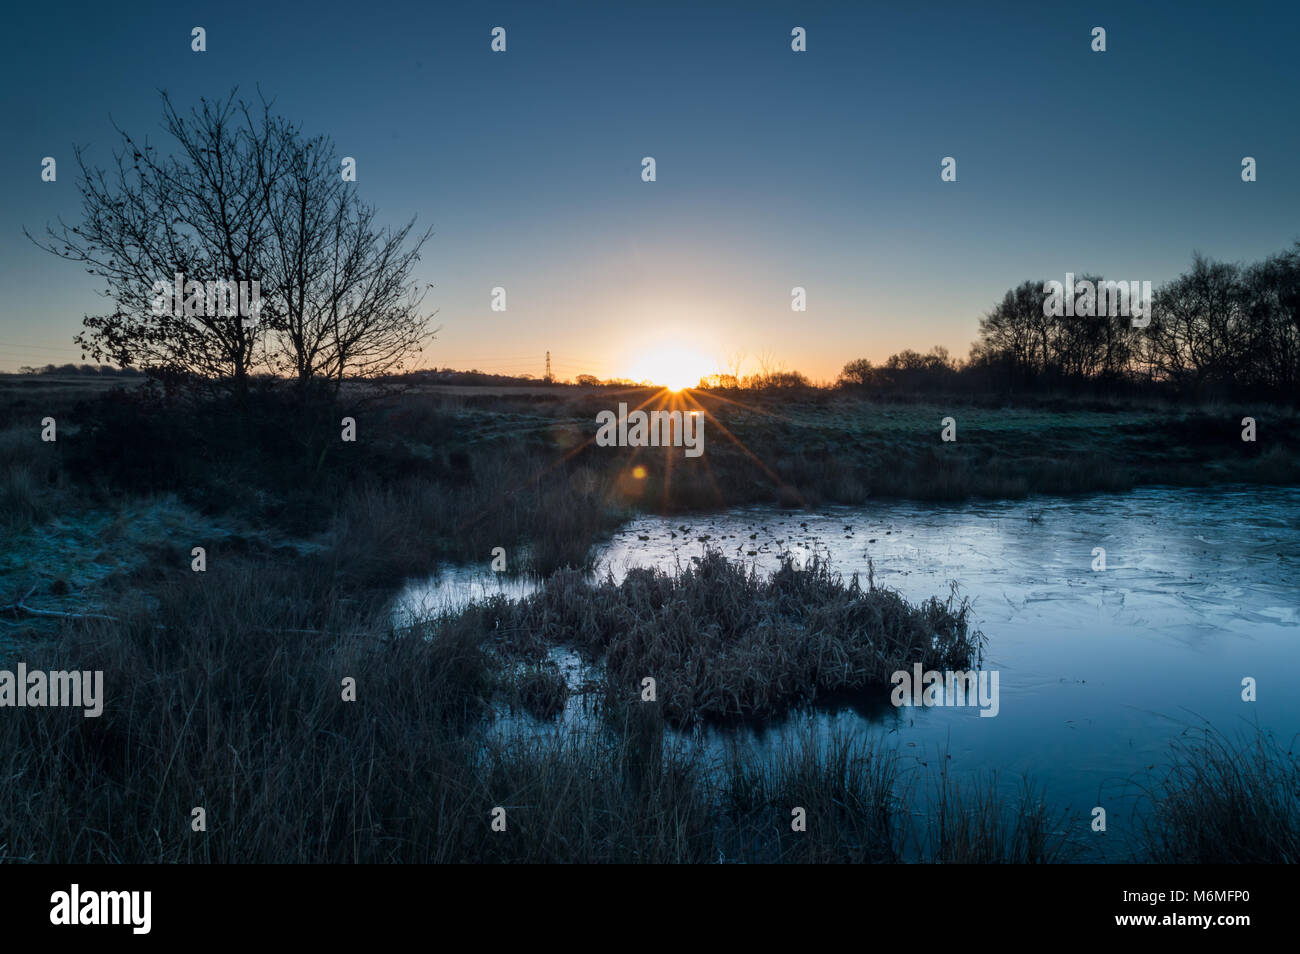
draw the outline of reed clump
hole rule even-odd
[[[801,566],[788,559],[766,578],[712,550],[699,559],[672,572],[635,568],[619,583],[609,576],[593,581],[580,572],[558,572],[536,593],[517,602],[498,602],[494,612],[477,618],[497,638],[515,647],[570,645],[602,663],[610,696],[635,698],[651,678],[669,724],[681,726],[700,720],[768,718],[834,693],[849,693],[889,686],[891,673],[919,663],[928,669],[965,669],[979,661],[984,637],[971,627],[969,604],[955,595],[911,605],[896,593],[853,576],[847,582],[818,557]]]

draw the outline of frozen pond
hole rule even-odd
[[[894,708],[887,703],[830,706],[814,715],[821,727],[841,724],[879,735],[908,755],[932,765],[945,749],[955,773],[996,771],[1010,791],[1023,773],[1043,784],[1051,802],[1085,814],[1094,805],[1106,805],[1112,831],[1127,813],[1116,798],[1149,767],[1162,765],[1171,738],[1206,721],[1230,734],[1259,724],[1288,746],[1300,725],[1300,488],[1229,487],[1206,490],[1151,488],[1124,494],[938,505],[900,502],[810,512],[752,508],[692,517],[643,517],[628,524],[599,550],[599,566],[619,576],[630,566],[672,567],[713,547],[766,571],[777,567],[782,553],[827,555],[845,577],[874,563],[876,584],[896,589],[911,602],[948,594],[953,580],[973,602],[975,624],[989,637],[984,667],[1000,672],[1000,709],[996,718],[979,718],[977,708]],[[465,601],[503,588],[485,566],[483,572],[460,569],[429,583],[409,586],[398,602],[405,608]],[[744,731],[762,746],[777,741],[792,725],[784,722]],[[1257,680],[1258,702],[1242,701],[1242,679]],[[1106,570],[1093,570],[1097,547],[1105,549]],[[509,595],[525,593],[528,583],[505,582]]]

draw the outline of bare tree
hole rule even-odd
[[[1244,276],[1248,294],[1250,322],[1254,339],[1251,350],[1257,357],[1252,367],[1257,383],[1261,388],[1293,396],[1300,392],[1300,241],[1292,249],[1272,256],[1250,267]]]
[[[1154,298],[1152,321],[1146,341],[1145,356],[1155,376],[1193,390],[1212,384],[1228,385],[1248,372],[1252,364],[1252,335],[1241,269],[1236,265],[1212,262],[1195,253],[1191,270],[1162,287]]]
[[[737,382],[741,380],[743,368],[748,356],[742,351],[737,351],[729,356],[726,360],[723,370],[724,377],[729,377]]]
[[[1043,306],[1043,282],[1027,281],[1006,293],[1003,300],[981,319],[979,325],[980,339],[972,350],[972,357],[985,361],[1002,360],[1008,364],[1013,375],[1022,380],[1029,380],[1040,368],[1035,358],[1036,339],[1041,338],[1041,326]]]
[[[227,383],[242,392],[255,369],[291,374],[301,381],[325,378],[336,387],[345,375],[376,375],[398,369],[429,335],[410,273],[428,232],[406,247],[414,222],[393,231],[376,227],[374,209],[361,203],[351,185],[342,181],[331,142],[322,136],[306,141],[297,126],[273,113],[265,98],[254,108],[232,94],[222,102],[204,100],[185,117],[163,92],[164,127],[176,149],[166,157],[119,129],[122,144],[111,173],[90,166],[78,148],[84,220],[78,225],[47,228],[48,241],[36,243],[56,255],[85,264],[108,283],[104,294],[116,305],[110,314],[86,317],[78,342],[91,356],[165,375]],[[206,287],[202,308],[176,301],[160,310],[155,282],[171,283],[177,273]],[[262,301],[260,313],[250,315],[226,304],[212,286],[258,282]]]
[[[840,373],[838,381],[842,384],[853,386],[866,386],[872,383],[875,377],[875,370],[870,360],[865,358],[859,358],[847,362]]]
[[[291,128],[283,141],[283,174],[271,197],[270,227],[272,235],[262,287],[270,291],[271,311],[264,316],[276,343],[271,359],[276,371],[293,375],[301,381],[323,378],[337,385],[346,375],[375,376],[399,370],[405,358],[417,352],[429,332],[420,308],[423,296],[408,279],[431,232],[427,231],[406,248],[415,220],[395,230],[376,227],[374,208],[359,201],[354,185],[343,181],[334,145],[324,136],[305,141]]]
[[[210,378],[230,378],[242,387],[253,365],[257,328],[229,309],[188,309],[175,300],[161,311],[155,307],[155,282],[171,283],[176,272],[191,280],[251,281],[258,278],[258,257],[267,237],[268,197],[276,185],[276,122],[264,108],[260,116],[232,97],[223,103],[203,101],[189,118],[181,116],[164,93],[164,128],[177,141],[178,153],[163,159],[147,141],[139,143],[119,128],[123,148],[114,153],[115,169],[111,172],[89,167],[83,150],[77,149],[84,218],[80,225],[46,228],[50,241],[36,244],[62,257],[84,264],[108,284],[103,294],[116,304],[112,314],[86,317],[78,342],[96,361],[106,357],[123,366],[138,365],[154,371]]]

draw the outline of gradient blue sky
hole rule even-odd
[[[1300,7],[1295,3],[1058,3],[993,4],[755,3],[241,3],[23,5],[12,10],[0,52],[5,140],[0,210],[0,368],[81,360],[71,341],[84,315],[105,309],[92,276],[32,246],[20,232],[78,212],[73,143],[105,165],[116,142],[110,120],[161,145],[158,89],[167,88],[179,106],[261,85],[283,112],[358,160],[358,189],[388,223],[411,217],[435,229],[415,277],[434,286],[426,300],[442,330],[419,363],[539,374],[548,348],[560,376],[633,374],[647,351],[678,346],[711,358],[764,354],[818,378],[832,378],[847,359],[941,344],[964,356],[983,312],[1019,281],[1081,271],[1159,283],[1184,270],[1194,249],[1231,261],[1254,260],[1300,239]],[[57,183],[40,181],[40,159],[51,154],[60,162]],[[208,53],[190,52],[190,27],[207,28]],[[791,313],[790,288],[807,287],[809,311]],[[1090,52],[1091,27],[1108,29],[1108,53]],[[508,29],[508,53],[490,52],[490,29]],[[808,29],[808,53],[790,52],[790,29]],[[940,182],[940,159],[958,158],[958,182]],[[1259,182],[1241,182],[1240,159],[1257,157]],[[507,287],[509,311],[490,311],[490,289]],[[640,158],[657,158],[658,182],[640,181]]]

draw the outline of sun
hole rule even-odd
[[[675,391],[696,387],[700,379],[715,372],[714,362],[698,352],[678,346],[652,348],[643,353],[635,363],[631,376],[634,380],[649,381]]]

